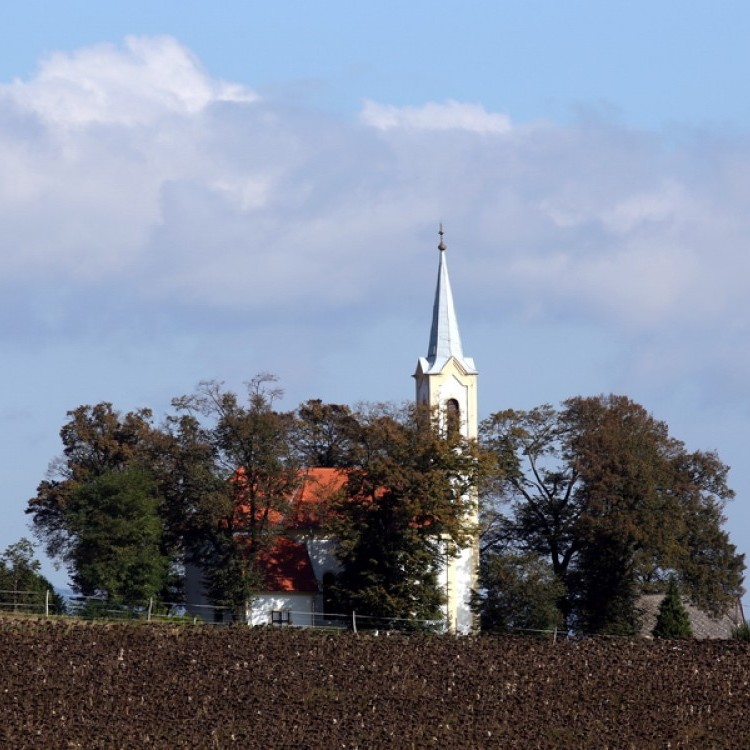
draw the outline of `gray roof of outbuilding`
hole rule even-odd
[[[687,599],[682,600],[689,617],[693,636],[697,639],[728,639],[732,637],[733,630],[744,622],[744,616],[739,600],[724,614],[718,617],[713,616],[692,604]],[[641,632],[642,636],[651,637],[656,621],[660,604],[665,594],[648,594],[640,597],[637,604],[643,614]]]

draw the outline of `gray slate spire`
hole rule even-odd
[[[446,257],[446,247],[443,237],[444,233],[441,223],[439,232],[440,240],[438,247],[440,255],[437,284],[434,305],[427,360],[428,367],[426,372],[439,372],[451,357],[455,358],[467,372],[476,372],[473,359],[464,357],[448,272]]]

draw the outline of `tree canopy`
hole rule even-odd
[[[713,452],[688,452],[683,443],[670,436],[667,427],[626,396],[607,396],[568,399],[558,410],[547,404],[528,411],[504,411],[493,414],[481,425],[481,442],[493,457],[494,467],[485,486],[486,528],[482,540],[484,555],[533,554],[546,561],[565,590],[556,603],[568,626],[588,632],[633,634],[639,626],[637,599],[642,592],[663,590],[670,575],[674,575],[693,602],[711,612],[718,613],[741,593],[744,561],[724,530],[723,504],[734,496],[727,484],[728,469]]]
[[[189,549],[191,559],[202,567],[210,596],[214,602],[241,611],[252,594],[263,582],[255,562],[283,530],[299,475],[300,462],[293,441],[294,417],[292,413],[277,411],[273,402],[282,395],[274,376],[262,373],[247,384],[247,398],[245,404],[234,394],[213,381],[201,383],[195,394],[175,399],[172,403],[179,412],[197,415],[204,420],[203,440],[211,448],[213,489],[205,498],[196,498],[205,511],[197,535]]]
[[[342,570],[336,582],[345,608],[380,618],[405,618],[417,621],[440,620],[444,595],[438,580],[438,573],[445,561],[467,543],[473,530],[467,522],[474,510],[471,489],[475,484],[478,465],[476,449],[455,432],[446,435],[440,431],[434,414],[424,407],[413,407],[399,411],[378,406],[356,414],[356,432],[351,439],[351,451],[346,492],[333,507],[334,528],[339,540]]]
[[[48,594],[51,612],[64,613],[65,605],[61,596],[54,592],[52,585],[41,573],[41,565],[35,556],[33,544],[27,539],[23,537],[17,542],[8,546],[0,556],[0,602],[4,611],[21,609],[25,611],[41,611],[42,605]]]
[[[153,427],[151,411],[145,409],[121,415],[107,402],[93,406],[82,406],[68,413],[69,421],[60,429],[64,455],[52,464],[49,477],[40,483],[36,496],[29,501],[27,512],[31,513],[35,533],[44,544],[47,554],[65,563],[77,592],[86,595],[101,595],[118,604],[142,601],[166,589],[169,576],[169,557],[162,545],[164,536],[161,515],[162,496],[157,481],[159,432]]]
[[[175,596],[185,563],[201,566],[212,602],[240,610],[262,583],[258,561],[285,529],[301,467],[334,467],[347,474],[344,490],[334,499],[327,532],[336,538],[342,570],[335,583],[340,607],[381,618],[438,619],[443,595],[436,576],[443,563],[469,541],[476,486],[481,489],[480,586],[476,602],[485,626],[494,630],[572,628],[583,632],[632,634],[639,628],[638,596],[665,590],[671,575],[691,602],[712,613],[720,613],[741,593],[744,561],[724,531],[724,505],[734,495],[727,483],[728,469],[714,452],[690,451],[642,407],[624,396],[579,397],[525,411],[498,411],[481,424],[479,446],[463,439],[457,430],[439,429],[435,414],[421,407],[365,406],[356,409],[311,399],[293,411],[278,410],[275,377],[263,374],[250,381],[241,397],[213,381],[200,383],[194,393],[173,400],[173,410],[157,427],[148,408],[120,414],[107,402],[72,410],[61,430],[63,452],[28,503],[35,533],[50,556],[66,565],[77,591],[124,603],[142,602],[150,596]]]
[[[564,587],[546,560],[531,552],[493,551],[483,554],[480,560],[480,578],[484,593],[476,595],[475,605],[479,607],[481,628],[484,632],[507,633],[513,632],[531,634],[555,630],[564,624],[557,602],[565,593]]]
[[[80,484],[71,494],[65,512],[67,529],[75,539],[68,558],[72,564],[72,581],[76,589],[85,596],[105,595],[110,602],[118,604],[138,604],[163,592],[169,573],[169,559],[160,553],[163,525],[159,510],[160,500],[155,482],[146,469],[134,466],[119,471],[111,470],[88,482]]]

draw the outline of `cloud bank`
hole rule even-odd
[[[462,258],[459,272],[474,291],[471,308],[539,320],[589,321],[637,343],[641,365],[653,372],[660,351],[687,367],[750,374],[743,338],[750,318],[747,296],[750,178],[750,145],[745,138],[715,132],[645,133],[605,120],[582,120],[574,124],[512,123],[509,115],[460,101],[432,102],[401,107],[366,100],[356,121],[346,121],[280,101],[267,101],[245,85],[215,80],[186,48],[170,37],[126,39],[122,46],[102,45],[47,57],[33,78],[0,86],[0,282],[7,290],[29,288],[24,316],[41,327],[81,312],[74,300],[94,293],[105,308],[109,293],[131,297],[133,304],[176,305],[195,311],[253,311],[257,316],[313,319],[339,314],[368,316],[379,302],[396,314],[410,301],[410,285],[434,240],[438,220],[446,224],[448,242]]]

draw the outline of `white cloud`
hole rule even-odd
[[[380,130],[388,130],[397,129],[427,131],[460,130],[475,133],[489,133],[498,134],[510,132],[512,126],[510,118],[506,114],[489,113],[480,105],[457,102],[450,100],[444,103],[428,103],[419,107],[406,106],[398,107],[382,104],[365,99],[359,119],[365,124]]]
[[[673,179],[667,179],[662,183],[651,187],[647,190],[628,195],[602,212],[602,223],[614,233],[626,234],[633,231],[645,223],[679,221],[680,214],[690,209],[690,197],[682,186]]]
[[[249,89],[209,78],[188,50],[171,38],[128,38],[122,48],[104,44],[68,54],[57,53],[45,60],[35,78],[0,87],[0,112],[6,127],[0,127],[0,159],[5,166],[0,177],[0,250],[0,268],[7,276],[33,277],[51,274],[90,280],[126,272],[142,257],[151,234],[162,222],[162,194],[165,186],[176,181],[193,180],[214,185],[245,206],[262,201],[263,182],[235,172],[230,165],[215,162],[206,143],[217,137],[208,124],[211,119],[210,105],[231,102],[242,107],[258,100]]]
[[[213,80],[203,72],[193,54],[171,37],[126,37],[123,49],[104,44],[82,49],[71,54],[55,53],[43,62],[35,79],[29,83],[17,81],[0,89],[0,95],[9,98],[44,121],[73,126],[97,123],[118,124],[131,127],[150,123],[168,114],[183,115],[195,114],[214,102],[224,101],[247,102],[257,100],[255,93],[243,87]]]
[[[123,47],[99,46],[47,58],[36,77],[0,88],[0,272],[6,283],[61,282],[80,288],[112,285],[139,298],[270,315],[327,315],[332,310],[363,310],[380,303],[395,311],[412,302],[411,282],[428,264],[438,221],[445,222],[455,270],[473,287],[472,302],[478,309],[525,310],[536,318],[593,321],[629,335],[702,337],[710,347],[711,330],[730,319],[750,322],[745,280],[750,270],[750,215],[743,209],[750,197],[750,149],[740,140],[682,138],[678,145],[610,123],[511,125],[509,117],[459,102],[398,108],[367,101],[356,123],[333,120],[315,111],[275,107],[241,86],[213,79],[184,46],[169,38],[128,38]]]

